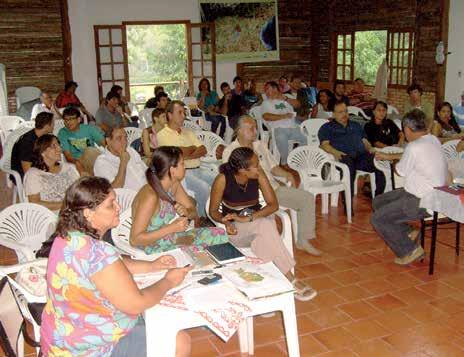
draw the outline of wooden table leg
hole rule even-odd
[[[435,254],[436,244],[437,228],[438,212],[434,211],[433,215],[432,230],[432,236],[430,254],[429,271],[429,275],[433,275],[434,269],[434,264]]]

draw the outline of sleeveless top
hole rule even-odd
[[[233,173],[226,172],[224,175],[226,181],[222,201],[222,212],[224,215],[230,213],[235,213],[239,214],[243,209],[248,208],[258,210],[262,207],[259,203],[259,184],[257,179],[249,179],[246,185],[242,185],[238,184]]]

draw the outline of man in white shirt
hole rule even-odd
[[[45,112],[51,113],[54,115],[54,119],[62,119],[62,116],[56,108],[53,102],[53,98],[52,97],[49,93],[43,92],[42,92],[40,96],[41,103],[39,103],[35,104],[32,110],[31,115],[31,120],[35,120],[38,113]]]
[[[237,139],[225,148],[222,157],[223,162],[227,162],[230,155],[233,150],[239,147],[248,147],[253,149],[258,156],[260,165],[266,174],[276,194],[279,204],[285,207],[293,209],[297,211],[298,234],[296,247],[314,255],[318,256],[322,253],[309,242],[316,237],[315,228],[315,209],[314,198],[312,194],[306,191],[296,188],[296,184],[293,175],[279,166],[278,162],[274,158],[264,143],[257,140],[257,128],[256,121],[248,115],[244,115],[239,118],[237,125]],[[273,175],[283,177],[292,183],[292,188],[279,184],[275,179]]]
[[[419,207],[420,199],[430,193],[434,187],[446,185],[447,176],[447,163],[441,148],[439,140],[434,136],[428,133],[425,114],[419,110],[415,109],[405,115],[402,122],[406,139],[409,143],[396,167],[397,173],[405,179],[405,187],[377,196],[373,201],[374,212],[371,218],[371,222],[375,229],[397,257],[394,262],[401,265],[407,265],[423,257],[425,253],[422,247],[409,237],[411,229],[407,222],[424,218],[427,214],[425,209]]]
[[[276,145],[281,157],[280,163],[285,166],[287,165],[287,159],[289,151],[288,144],[289,141],[295,141],[303,145],[307,143],[306,136],[301,133],[300,127],[299,123],[295,120],[295,114],[293,107],[288,102],[289,99],[279,91],[279,85],[275,82],[271,81],[266,83],[265,92],[267,99],[263,101],[261,108],[262,116],[268,126],[275,131],[274,133]]]
[[[103,153],[97,157],[94,166],[94,175],[106,178],[110,181],[113,188],[126,188],[138,191],[147,183],[145,174],[147,167],[137,152],[132,148],[128,146],[127,134],[123,128],[110,128],[106,134],[106,141],[107,145]]]

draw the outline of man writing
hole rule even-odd
[[[293,209],[297,211],[298,233],[297,241],[296,245],[298,249],[304,250],[310,254],[318,256],[322,253],[309,242],[316,237],[315,228],[315,207],[313,195],[307,191],[296,188],[296,184],[293,175],[279,166],[278,162],[274,158],[264,143],[257,140],[257,128],[256,121],[248,115],[239,117],[237,128],[237,139],[224,149],[223,156],[223,162],[227,162],[230,155],[233,150],[239,147],[248,147],[254,150],[258,157],[260,166],[266,174],[275,192],[280,205]],[[284,178],[291,183],[292,187],[282,186],[275,180],[274,176],[279,176]]]

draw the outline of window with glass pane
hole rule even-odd
[[[337,46],[336,61],[336,79],[346,80],[351,81],[353,80],[352,76],[353,72],[352,68],[353,64],[353,50],[354,44],[352,43],[353,37],[351,33],[346,34],[338,34],[336,41]]]
[[[399,86],[406,86],[410,84],[412,79],[412,75],[414,44],[414,32],[411,30],[407,31],[388,31],[387,48],[387,60],[389,68],[389,84]]]

